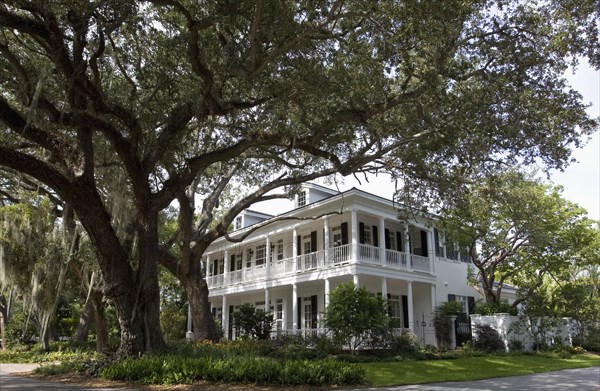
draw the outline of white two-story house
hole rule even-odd
[[[397,203],[354,188],[341,193],[315,184],[307,184],[296,198],[296,208],[286,213],[274,216],[247,210],[237,217],[230,237],[240,236],[258,223],[279,219],[251,233],[243,242],[235,243],[222,239],[217,240],[203,257],[213,315],[222,322],[225,338],[236,338],[236,331],[233,326],[232,314],[240,304],[249,303],[271,310],[274,318],[274,333],[313,333],[323,331],[322,312],[328,304],[329,294],[338,284],[350,282],[388,298],[392,318],[398,329],[408,329],[415,333],[424,344],[435,344],[432,323],[432,311],[440,302],[451,300],[460,300],[466,315],[481,296],[467,284],[468,257],[445,244],[432,216],[421,213],[401,213]],[[411,216],[401,221],[398,216]]]

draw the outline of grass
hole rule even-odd
[[[576,355],[566,359],[540,355],[504,355],[453,359],[449,360],[383,362],[359,364],[366,369],[366,379],[373,387],[378,387],[425,383],[455,381],[466,381],[500,377],[525,375],[558,370],[585,367],[600,366],[600,355],[587,353]]]

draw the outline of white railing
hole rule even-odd
[[[431,261],[429,257],[428,257],[412,254],[411,256],[413,268],[415,270],[425,272],[430,272],[431,270]]]
[[[342,264],[350,261],[352,252],[352,244],[345,244],[347,245],[336,246],[327,250],[327,258],[324,263],[325,266],[333,266]]]
[[[406,270],[407,268],[407,254],[398,251],[390,250],[386,250],[386,265],[392,268]]]
[[[269,276],[266,275],[266,265],[264,264],[227,273],[227,282],[223,274],[207,277],[207,285],[211,288],[260,280],[267,278],[276,278],[294,273],[309,272],[325,268],[338,266],[353,261],[353,248],[351,244],[347,244],[323,250],[271,262]],[[385,250],[384,258],[380,257],[382,249],[369,245],[359,244],[357,249],[358,263],[365,263],[387,267],[399,270],[410,270],[409,263],[409,254],[392,250]],[[431,258],[410,253],[410,262],[414,271],[431,273]]]
[[[358,247],[358,254],[359,260],[369,263],[377,264],[381,264],[380,255],[380,249],[371,245],[359,244]]]
[[[237,271],[233,271],[228,274],[229,282],[231,284],[238,284],[243,282],[244,281],[243,276],[243,270],[235,270]]]

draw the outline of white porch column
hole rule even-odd
[[[186,339],[191,340],[195,339],[194,338],[194,334],[192,330],[192,312],[190,303],[188,303],[188,309],[187,322],[187,326]]]
[[[269,312],[270,310],[270,290],[269,288],[265,288],[265,306],[264,310],[265,312]]]
[[[268,279],[270,275],[271,257],[271,252],[270,239],[268,236],[266,239],[266,254],[265,273],[265,278]]]
[[[225,336],[227,339],[228,333],[229,313],[228,307],[227,304],[227,299],[226,295],[222,295],[222,328]]]
[[[385,221],[383,217],[379,217],[379,241],[380,261],[382,265],[386,265],[386,254],[385,233]]]
[[[386,277],[382,277],[381,282],[382,299],[386,300],[388,295],[387,279]]]
[[[296,334],[298,329],[298,321],[299,323],[298,314],[298,298],[297,285],[293,283],[292,288],[293,289],[292,296],[292,326],[293,334]]]
[[[358,274],[354,274],[353,277],[353,281],[354,285],[358,288],[360,287],[359,277]]]
[[[409,330],[414,333],[414,313],[413,298],[412,281],[408,281],[407,284],[407,292],[408,312],[408,316]]]
[[[324,246],[323,244],[324,250],[324,260],[323,264],[324,266],[329,264],[330,263],[329,254],[329,247],[330,243],[329,234],[329,227],[327,215],[323,217],[324,225]]]
[[[431,230],[428,230],[428,245],[430,264],[430,270],[431,274],[435,275],[435,267],[436,253],[435,246],[436,246],[434,233],[433,229],[429,229]]]
[[[411,252],[410,238],[408,224],[404,224],[403,226],[404,238],[404,252],[406,253],[407,261],[407,267],[409,271],[413,271],[413,265],[412,261]]]
[[[357,214],[356,210],[352,210],[351,215],[351,242],[352,246],[351,250],[352,256],[352,261],[357,262],[358,260],[358,224]]]
[[[206,258],[206,272],[205,277],[208,279],[209,276],[212,276],[212,263],[210,259],[210,255],[207,255]]]
[[[293,265],[293,272],[297,271],[298,253],[299,251],[297,241],[297,229],[298,228],[294,227],[292,235],[293,235],[292,240],[292,245]]]
[[[437,305],[436,289],[436,285],[435,284],[431,284],[430,288],[431,300],[432,312],[434,311]]]
[[[229,255],[229,251],[227,250],[225,250],[224,255],[224,273],[223,277],[224,281],[224,285],[228,285],[229,283],[228,274],[229,276],[229,268],[230,270],[229,263],[230,262]]]
[[[330,282],[329,278],[325,278],[324,283],[325,281],[325,299],[324,297],[325,303],[324,302],[325,309],[329,304],[330,286]]]

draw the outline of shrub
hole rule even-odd
[[[372,296],[364,287],[357,287],[352,283],[338,285],[330,294],[330,301],[324,312],[324,324],[332,333],[334,340],[339,343],[339,347],[346,346],[354,353],[362,345],[379,345],[388,335],[390,328],[390,320],[387,305],[382,297]]]
[[[299,385],[321,386],[331,384],[356,384],[364,382],[365,372],[363,368],[329,359],[323,360],[280,360],[243,356],[239,356],[226,359],[216,359],[209,357],[188,358],[176,356],[153,356],[147,355],[137,359],[129,358],[109,365],[100,372],[105,379],[135,381],[147,384],[188,384],[198,380],[232,382],[240,382],[286,386]]]
[[[236,328],[242,332],[242,337],[254,339],[259,339],[264,340],[269,338],[273,323],[273,316],[272,314],[261,309],[257,309],[253,304],[246,303],[239,306],[237,310],[233,314],[233,322]]]
[[[401,334],[397,334],[390,337],[389,340],[388,346],[392,353],[397,356],[401,356],[405,358],[410,358],[416,355],[422,351],[421,347],[419,343],[415,334],[404,330]]]
[[[487,324],[479,324],[474,326],[474,332],[473,345],[474,349],[489,352],[505,351],[505,346],[503,341],[498,332],[491,326]]]
[[[524,345],[522,341],[521,340],[511,339],[509,342],[508,347],[510,352],[522,352],[524,349]]]
[[[508,313],[515,316],[518,315],[518,309],[510,304],[503,302],[487,303],[489,302],[479,301],[475,306],[471,312],[472,314],[487,315],[493,315],[497,313]]]
[[[160,319],[161,330],[162,330],[165,340],[175,340],[184,338],[186,333],[187,311],[173,304],[169,304],[161,308]]]

